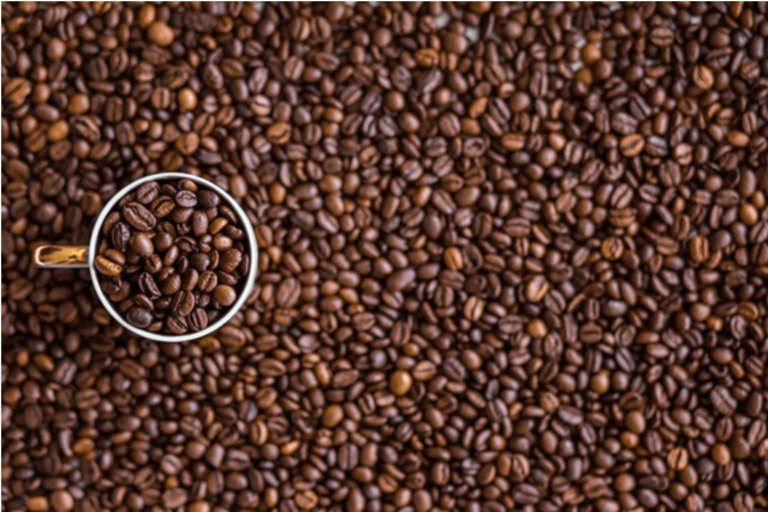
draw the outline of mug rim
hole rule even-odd
[[[246,213],[230,194],[214,183],[204,178],[189,174],[174,172],[168,172],[146,176],[124,187],[107,202],[98,216],[92,232],[88,248],[88,266],[92,281],[98,297],[110,316],[126,329],[138,336],[158,342],[173,343],[192,341],[209,335],[221,328],[242,308],[249,297],[254,287],[258,269],[258,245],[254,231]],[[169,335],[154,333],[132,326],[114,308],[101,289],[99,277],[94,264],[98,242],[104,222],[117,203],[131,191],[148,182],[166,180],[171,179],[189,179],[206,187],[218,193],[233,209],[242,222],[249,244],[250,268],[243,288],[234,304],[230,308],[229,312],[211,325],[200,331],[187,333],[180,335]]]

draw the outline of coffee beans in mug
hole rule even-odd
[[[139,329],[173,335],[199,331],[214,323],[236,300],[250,266],[246,237],[239,218],[217,193],[191,180],[148,181],[123,198],[104,223],[95,263],[103,292],[129,324]],[[211,225],[216,225],[216,232],[211,234]]]

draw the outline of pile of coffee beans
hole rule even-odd
[[[768,510],[768,8],[765,3],[222,3],[7,3],[2,3],[2,503],[4,511],[121,511],[534,512],[759,512]],[[177,170],[213,180],[243,205],[260,243],[257,286],[232,321],[214,334],[185,344],[158,344],[130,335],[101,308],[86,271],[35,269],[29,252],[43,242],[86,243],[98,212],[119,189],[144,176]]]
[[[94,264],[100,279],[99,285],[109,300],[130,325],[146,331],[178,335],[200,331],[213,324],[235,303],[249,273],[250,265],[246,235],[238,215],[217,192],[188,179],[146,182],[124,196],[113,211],[105,218]]]

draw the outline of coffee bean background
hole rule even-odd
[[[320,4],[40,3],[2,4],[2,503],[5,511],[261,510],[296,511],[630,511],[747,512],[768,510],[768,390],[765,281],[768,276],[768,61],[766,3],[553,4],[469,3]],[[85,244],[97,213],[117,190],[137,179],[164,170],[206,176],[228,191],[245,207],[261,245],[258,283],[246,307],[217,334],[186,344],[157,344],[129,336],[100,307],[86,272],[38,270],[30,265],[30,251],[42,241]]]

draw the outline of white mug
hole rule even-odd
[[[100,213],[94,226],[88,246],[68,246],[46,245],[37,248],[34,252],[33,261],[39,268],[66,268],[71,269],[88,268],[99,299],[111,316],[125,328],[138,336],[160,342],[180,342],[194,340],[211,334],[227,323],[243,306],[251,293],[256,279],[258,263],[258,246],[253,228],[245,212],[235,200],[225,191],[213,183],[200,177],[181,173],[162,173],[144,177],[121,189],[106,205]],[[150,332],[136,327],[127,322],[115,309],[98,284],[99,278],[94,263],[101,231],[106,218],[125,195],[145,183],[152,181],[174,180],[188,179],[216,192],[233,210],[241,221],[248,241],[250,264],[243,288],[238,297],[227,313],[211,325],[200,331],[186,333],[182,335],[167,335]]]

